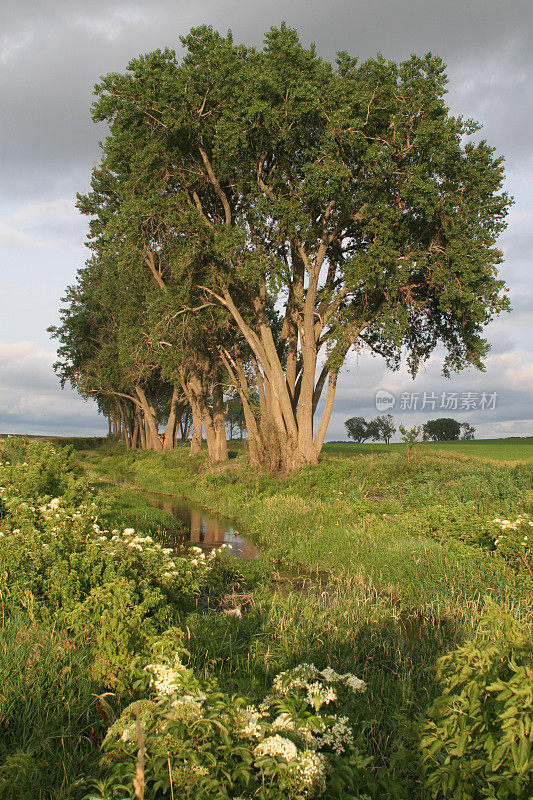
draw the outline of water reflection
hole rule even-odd
[[[200,506],[183,499],[168,498],[160,495],[149,494],[148,499],[152,506],[170,513],[181,523],[188,533],[185,540],[192,545],[200,547],[206,554],[223,543],[230,544],[232,554],[245,560],[252,560],[258,558],[259,552],[255,545],[235,530],[232,523],[229,519],[212,515]]]

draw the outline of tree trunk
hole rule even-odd
[[[191,442],[190,455],[194,455],[202,450],[202,429],[203,427],[200,406],[193,392],[191,390],[190,402],[192,417],[192,429]]]
[[[325,406],[319,426],[314,442],[317,454],[321,451],[333,408],[335,396],[338,373],[336,370],[329,373],[328,387]]]
[[[139,433],[140,447],[143,451],[147,449],[146,433],[145,428],[144,419],[144,415],[142,411],[139,411]]]
[[[228,455],[224,414],[223,403],[223,390],[221,384],[217,382],[213,385],[212,393],[213,421],[215,432],[216,463],[221,463],[228,460]]]
[[[135,389],[143,410],[145,419],[146,445],[156,452],[163,452],[163,446],[158,433],[155,411],[148,401],[144,391],[138,384]]]
[[[170,409],[168,421],[163,438],[163,451],[167,452],[173,449],[175,445],[177,418],[177,412],[179,392],[177,384],[174,384],[172,397],[170,403]]]

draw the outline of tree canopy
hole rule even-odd
[[[404,355],[413,374],[439,343],[445,351],[444,373],[470,365],[481,368],[488,346],[483,336],[484,325],[509,305],[496,269],[503,256],[494,244],[503,228],[510,198],[502,191],[503,165],[487,142],[469,139],[479,126],[450,114],[445,103],[446,79],[443,61],[431,54],[397,63],[379,57],[362,62],[341,51],[333,65],[319,57],[314,46],[304,48],[295,30],[283,25],[267,32],[262,51],[236,43],[204,25],[181,39],[186,52],[180,61],[173,50],[158,50],[131,60],[125,73],[107,74],[97,86],[92,118],[109,126],[100,164],[94,169],[89,193],[79,198],[79,208],[91,217],[90,249],[113,289],[117,347],[136,387],[156,374],[180,387],[214,440],[224,427],[221,394],[226,386],[237,392],[245,415],[251,461],[287,471],[317,462],[333,407],[338,374],[350,348],[379,355],[394,369]],[[77,347],[62,351],[69,365],[79,361]],[[316,429],[313,419],[324,390],[327,394]],[[65,338],[71,321],[68,310],[58,336]],[[103,363],[116,358],[103,347],[98,359]],[[90,381],[85,375],[78,385],[91,392]],[[127,392],[145,409],[135,387]]]
[[[456,420],[452,418],[437,418],[439,419],[430,420],[423,425],[423,436],[425,440],[442,441],[451,441],[459,439],[461,428],[461,424]]]

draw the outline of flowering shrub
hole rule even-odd
[[[80,479],[81,469],[71,446],[56,448],[47,442],[25,440],[21,437],[13,437],[2,443],[0,455],[0,468],[5,480],[16,486],[19,494],[25,499],[60,495],[65,497],[67,503],[75,500],[86,492],[87,482]]]
[[[497,518],[492,521],[495,529],[493,536],[493,542],[496,549],[506,560],[515,565],[526,569],[533,578],[532,550],[533,532],[533,524],[528,515],[518,515],[514,521]]]
[[[25,609],[33,619],[54,620],[73,632],[81,634],[95,644],[94,677],[116,688],[122,688],[131,677],[133,655],[141,651],[150,639],[175,623],[179,614],[202,590],[222,549],[214,550],[207,558],[198,547],[179,554],[131,528],[109,530],[101,526],[101,501],[75,473],[69,453],[61,455],[46,443],[32,442],[24,452],[28,461],[0,465],[0,590],[4,601]],[[52,487],[64,489],[64,494],[53,497],[35,493]],[[60,480],[57,475],[62,464],[66,473]]]
[[[476,637],[439,659],[437,676],[443,691],[429,711],[422,728],[421,753],[428,786],[434,798],[461,798],[467,800],[482,798],[528,798],[533,796],[533,647],[515,621],[494,604],[489,603]]]
[[[142,764],[142,781],[148,796],[192,798],[259,798],[263,800],[301,800],[322,796],[335,790],[335,796],[363,797],[370,758],[364,758],[355,743],[355,736],[346,718],[329,711],[346,693],[365,691],[365,684],[353,675],[340,675],[329,669],[319,671],[314,665],[304,664],[276,676],[271,694],[258,706],[250,705],[243,696],[229,696],[200,683],[176,656],[169,660],[146,665],[145,684],[152,697],[130,705],[110,728],[105,739],[102,766],[107,772],[106,780],[95,783],[96,792],[89,796],[95,800],[133,798],[135,781],[139,781],[139,765]]]

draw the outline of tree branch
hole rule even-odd
[[[198,147],[208,174],[209,179],[214,188],[215,192],[221,201],[225,214],[225,221],[226,225],[230,225],[232,220],[232,215],[230,205],[226,196],[220,185],[220,184],[214,172],[205,150],[200,146]]]

